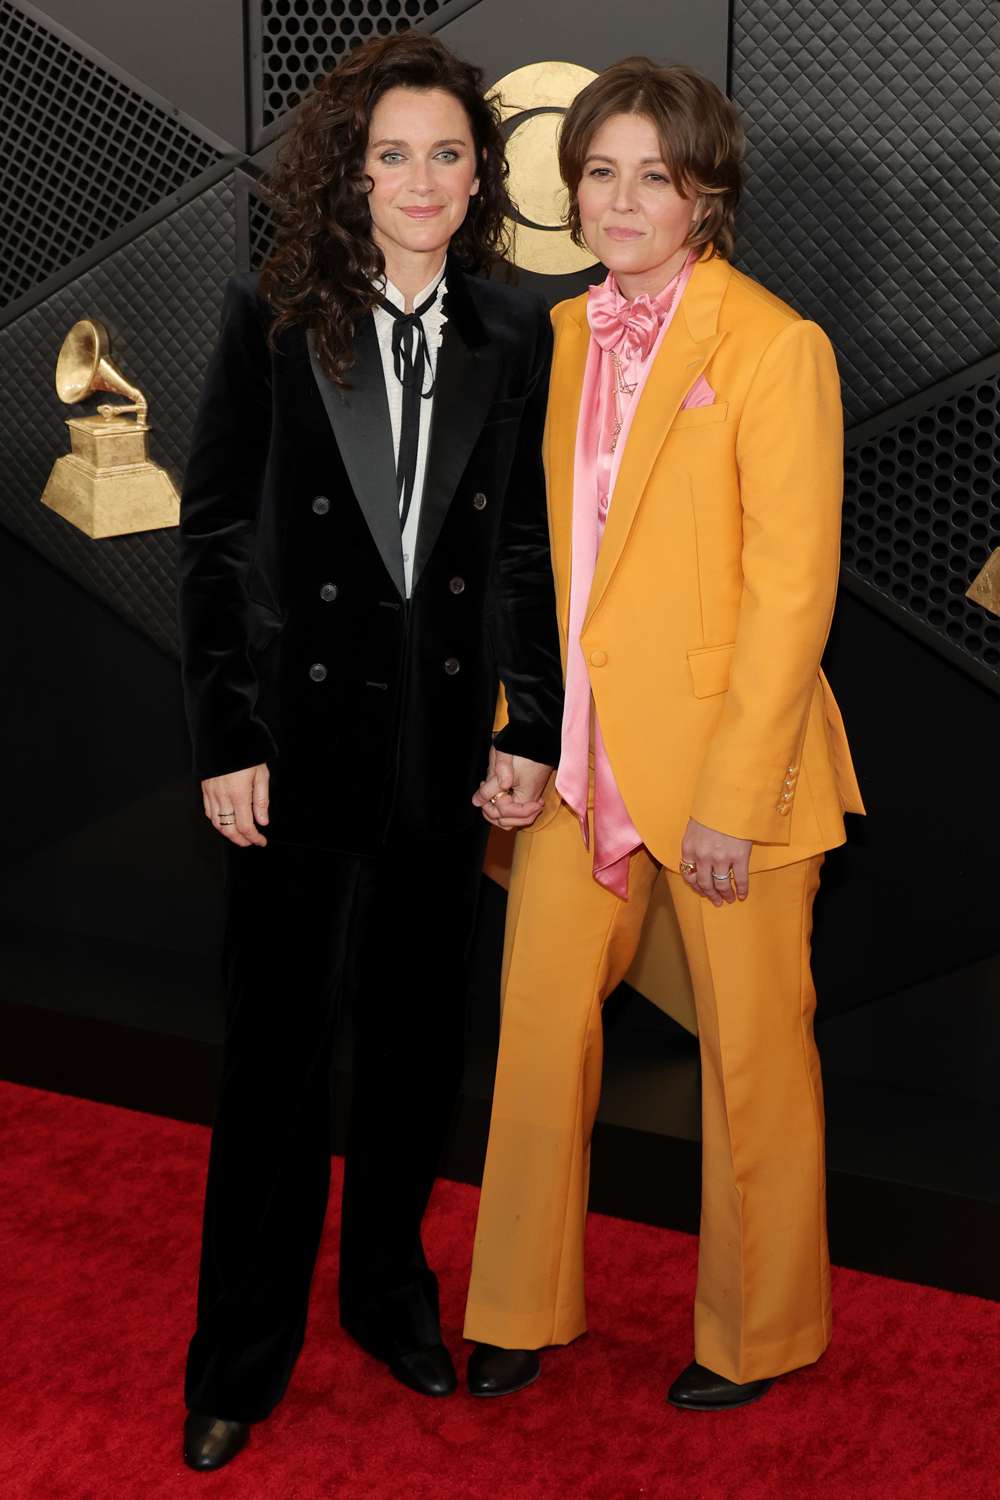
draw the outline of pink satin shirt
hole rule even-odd
[[[578,422],[574,468],[573,543],[566,692],[556,789],[579,818],[585,844],[590,847],[588,808],[592,744],[593,750],[593,877],[624,900],[628,898],[629,857],[642,843],[618,789],[595,712],[580,636],[585,618],[599,550],[629,430],[646,381],[691,274],[696,257],[693,253],[678,274],[655,299],[643,294],[627,302],[610,273],[603,285],[590,288],[587,311],[591,334]],[[684,407],[712,404],[715,394],[702,376],[685,398]]]

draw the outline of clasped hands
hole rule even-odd
[[[543,807],[545,789],[553,768],[522,757],[509,755],[491,746],[486,777],[472,797],[473,804],[481,809],[486,820],[500,829],[520,829],[529,827],[537,818]]]
[[[747,897],[749,880],[748,867],[752,841],[726,836],[692,819],[688,823],[681,847],[681,874],[687,884],[718,907]],[[505,830],[531,827],[543,809],[545,789],[553,768],[526,758],[508,755],[491,746],[487,775],[471,799],[489,823]],[[202,782],[205,814],[221,834],[238,846],[265,846],[267,841],[261,830],[268,823],[269,773],[265,763],[227,775],[208,779]],[[716,880],[712,875],[725,876],[731,868],[733,877]]]
[[[511,756],[491,747],[487,776],[471,799],[491,824],[506,829],[529,828],[543,808],[545,788],[553,768],[521,757]],[[269,791],[269,771],[265,763],[229,774],[202,780],[204,812],[217,831],[238,847],[266,846],[267,840],[262,830],[268,823]]]

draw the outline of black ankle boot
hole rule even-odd
[[[184,1461],[190,1468],[200,1471],[213,1471],[221,1468],[231,1461],[247,1443],[250,1433],[250,1424],[217,1418],[191,1411],[185,1420],[183,1453]]]
[[[694,1362],[677,1378],[668,1391],[667,1402],[683,1409],[698,1410],[721,1410],[745,1405],[762,1397],[773,1384],[773,1379],[763,1379],[741,1384],[730,1381]]]
[[[537,1350],[506,1349],[486,1344],[476,1344],[468,1364],[468,1382],[470,1393],[479,1396],[499,1396],[513,1393],[531,1384],[540,1375],[540,1362]]]
[[[432,1396],[445,1396],[453,1393],[457,1387],[457,1378],[450,1354],[442,1343],[417,1349],[406,1354],[397,1356],[389,1362],[389,1368],[393,1376],[402,1383],[421,1394]]]

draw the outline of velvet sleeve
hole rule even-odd
[[[270,367],[265,318],[252,276],[232,276],[226,286],[219,339],[209,365],[198,409],[182,494],[178,558],[178,604],[180,651],[186,710],[193,744],[195,773],[201,780],[264,763],[274,750],[271,734],[256,715],[257,683],[249,652],[247,580],[253,558],[258,513],[270,438],[271,412]]]
[[[552,330],[547,310],[539,303],[535,356],[506,495],[496,561],[493,628],[499,674],[507,697],[508,723],[494,737],[497,749],[548,765],[556,765],[559,759],[563,703],[563,685],[542,456],[542,444],[552,352]]]

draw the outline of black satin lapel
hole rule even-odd
[[[405,584],[391,426],[382,364],[373,318],[369,315],[363,319],[355,339],[356,361],[347,375],[352,389],[342,391],[327,377],[317,358],[311,333],[308,338],[310,361],[353,491],[385,566],[401,597],[405,598]]]
[[[428,457],[421,505],[414,565],[414,587],[434,548],[447,513],[492,404],[500,376],[499,354],[489,343],[471,349],[450,319],[445,326],[438,359]]]

